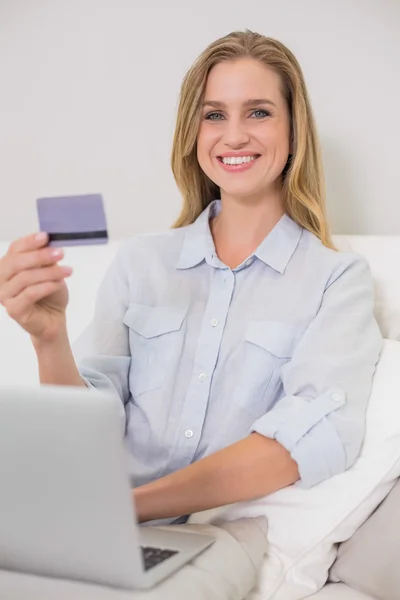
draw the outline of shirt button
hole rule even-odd
[[[214,318],[211,320],[211,324],[214,328],[215,327],[217,326],[219,322],[218,319]]]
[[[342,395],[338,392],[336,392],[331,395],[331,399],[335,402],[340,402],[342,399]]]
[[[204,373],[201,373],[199,376],[199,380],[201,381],[205,381],[205,380],[207,377],[208,376]]]
[[[186,438],[192,438],[194,434],[192,430],[189,429],[185,431],[185,434]]]

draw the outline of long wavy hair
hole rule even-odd
[[[278,41],[248,30],[233,32],[211,43],[200,55],[186,74],[182,83],[171,157],[171,165],[175,180],[183,198],[183,205],[181,213],[173,227],[177,228],[192,224],[213,199],[220,197],[220,189],[202,170],[197,159],[197,137],[200,125],[201,111],[208,74],[213,67],[222,61],[252,58],[261,62],[279,75],[282,83],[282,92],[287,103],[290,119],[293,144],[293,151],[282,174],[282,192],[284,211],[297,223],[317,236],[326,247],[334,248],[327,221],[323,170],[316,126],[302,70],[295,56],[285,45]]]

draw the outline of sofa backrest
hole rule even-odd
[[[338,249],[357,253],[365,257],[369,263],[374,281],[375,293],[375,313],[379,326],[384,337],[390,339],[400,340],[400,278],[398,269],[400,264],[400,236],[347,235],[349,236],[333,236]]]
[[[400,263],[400,236],[334,236],[334,241],[340,250],[355,252],[365,256],[370,265],[375,285],[376,307],[376,316],[384,337],[400,340],[400,278],[397,273],[397,267]],[[114,257],[121,242],[113,241],[103,246],[87,246],[66,248],[64,263],[74,267],[74,273],[68,280],[70,295],[70,301],[67,314],[69,335],[72,342],[77,338],[91,318],[93,312],[96,292],[104,273]],[[36,359],[29,337],[16,323],[9,318],[2,306],[0,306],[0,385],[13,383],[19,381],[29,384],[38,383]],[[8,242],[0,242],[0,257],[7,252]]]
[[[108,266],[111,262],[121,242],[112,241],[106,245],[74,247],[65,248],[65,256],[62,263],[73,267],[74,271],[72,276],[68,280],[70,300],[67,312],[68,329],[70,340],[74,341],[89,322],[93,313],[96,293],[98,287]],[[9,318],[4,308],[0,304],[0,385],[12,384],[17,382],[29,385],[38,383],[37,363],[36,356],[28,335],[16,322]],[[9,244],[5,242],[0,242],[0,257],[6,253]]]

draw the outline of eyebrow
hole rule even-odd
[[[275,103],[268,99],[249,99],[243,103],[243,106],[256,106],[263,105],[267,104],[276,107]],[[204,102],[203,107],[209,106],[215,108],[225,108],[226,106],[223,102],[217,101],[208,100]]]

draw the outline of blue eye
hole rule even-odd
[[[257,110],[253,111],[252,116],[255,116],[253,117],[259,119],[262,118],[266,118],[264,117],[269,116],[272,114],[268,111],[264,110],[259,109],[261,110]]]
[[[212,113],[208,113],[205,117],[206,120],[220,120],[219,117],[222,117],[221,113],[214,112]]]
[[[261,109],[258,109],[251,112],[251,118],[260,119],[267,117],[272,115],[269,111]],[[219,121],[224,119],[225,118],[223,114],[219,112],[213,112],[206,114],[204,118],[205,120],[214,121]]]

